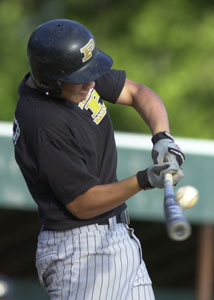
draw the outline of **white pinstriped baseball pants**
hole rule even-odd
[[[150,278],[143,261],[140,243],[130,228],[125,224],[121,223],[117,224],[114,217],[110,219],[110,225],[100,225],[96,224],[59,232],[53,231],[41,231],[38,238],[38,244],[36,256],[36,265],[40,282],[49,294],[51,300],[155,300]]]

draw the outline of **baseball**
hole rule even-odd
[[[199,197],[199,193],[197,189],[195,187],[191,186],[183,186],[178,189],[176,193],[176,199],[180,205],[183,209],[187,209],[193,207],[197,202]]]

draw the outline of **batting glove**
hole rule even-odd
[[[164,131],[165,132],[160,132],[154,135],[152,138],[153,147],[152,152],[152,158],[155,164],[159,164],[164,162],[175,161],[176,160],[180,167],[183,163],[185,159],[185,157],[178,145],[176,145],[172,136],[168,133]]]
[[[163,188],[164,186],[164,177],[166,173],[171,173],[173,178],[173,185],[176,185],[179,180],[183,178],[184,175],[177,162],[166,162],[168,163],[157,164],[153,165],[146,169],[137,173],[137,178],[139,186],[144,190],[154,188]]]

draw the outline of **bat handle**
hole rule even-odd
[[[165,176],[164,181],[164,185],[167,185],[168,184],[172,186],[173,182],[173,178],[171,173],[166,173]]]

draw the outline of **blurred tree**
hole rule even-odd
[[[0,4],[0,16],[1,28],[0,35],[1,39],[0,56],[0,80],[1,84],[0,89],[0,120],[11,120],[14,110],[15,101],[14,97],[16,92],[16,76],[22,72],[25,61],[22,44],[26,31],[24,27],[23,10],[22,6],[16,1],[2,1]]]
[[[214,88],[212,72],[214,65],[213,49],[214,43],[214,3],[210,0],[203,2],[199,0],[194,1],[180,0],[146,0],[142,1],[138,0],[129,1],[119,0],[81,0],[77,1],[71,0],[60,1],[56,0],[34,0],[30,1],[24,0],[1,0],[0,5],[1,30],[0,34],[2,42],[0,53],[1,68],[0,73],[1,84],[0,95],[0,120],[12,120],[17,96],[17,86],[22,77],[28,70],[26,55],[26,46],[29,35],[34,28],[39,24],[53,18],[69,18],[80,22],[87,26],[93,33],[99,47],[114,58],[114,67],[127,70],[127,77],[147,85],[156,91],[162,98],[167,108],[170,118],[172,133],[175,135],[205,138],[214,138],[214,132],[212,128],[212,112],[214,108]],[[108,105],[113,121],[116,130],[138,132],[148,132],[148,128],[142,122],[134,110]]]

